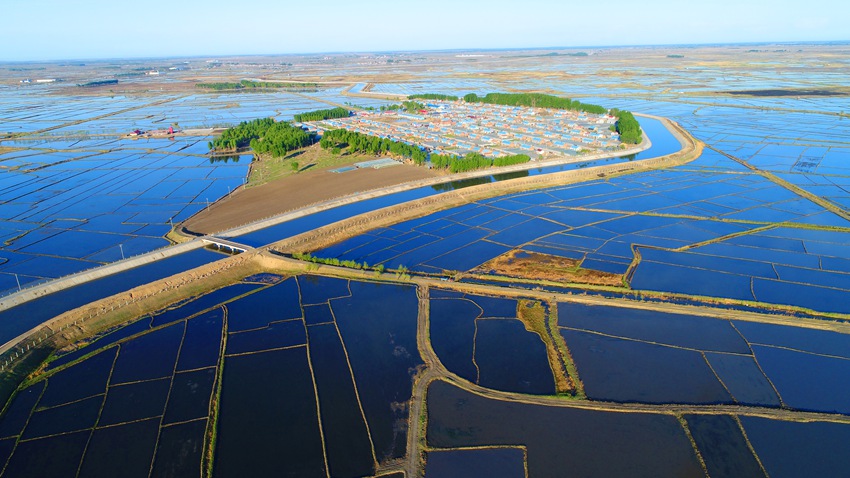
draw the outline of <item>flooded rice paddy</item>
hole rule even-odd
[[[650,309],[549,298],[534,287],[566,290],[563,284],[540,284],[499,277],[501,286],[524,287],[544,304],[549,334],[537,335],[520,319],[524,299],[312,276],[249,279],[151,313],[131,324],[106,331],[51,359],[42,373],[23,384],[0,416],[1,476],[409,476],[408,436],[418,437],[427,476],[773,476],[840,476],[847,467],[850,342],[844,328],[849,282],[850,129],[844,97],[726,97],[714,91],[840,84],[836,71],[797,56],[801,69],[764,68],[746,61],[721,72],[689,59],[702,53],[688,49],[683,60],[644,58],[655,67],[624,65],[611,54],[549,59],[503,51],[475,61],[446,54],[438,69],[414,70],[407,79],[370,84],[372,93],[484,93],[509,89],[549,89],[584,101],[672,118],[709,146],[700,158],[683,166],[494,197],[368,232],[315,253],[443,277],[477,274],[476,283],[498,278],[486,263],[508,254],[537,254],[570,261],[582,269],[620,277],[633,298],[643,291],[656,293]],[[116,136],[138,128],[227,126],[261,116],[286,119],[297,112],[328,107],[327,101],[378,107],[386,100],[346,96],[343,86],[301,93],[164,94],[156,98],[62,95],[47,103],[41,90],[0,86],[0,130],[26,136],[1,142],[0,173],[0,294],[165,246],[164,231],[242,184],[251,158],[211,164],[205,157],[207,137],[120,141]],[[209,251],[195,251],[63,291],[0,313],[2,343],[66,310],[220,258]],[[513,177],[493,176],[375,198],[241,236],[237,241],[260,246],[358,214],[453,189]],[[746,301],[747,310],[760,310],[757,302],[805,309],[788,319],[760,321],[739,311],[676,313],[663,309],[670,293],[685,301],[697,296],[716,301]],[[640,120],[654,147],[633,160],[677,151],[679,142],[655,120]],[[556,395],[552,364],[560,360],[581,389],[577,396]],[[314,59],[314,71],[361,75],[362,69]],[[626,158],[530,170],[527,176],[588,167]],[[555,358],[547,357],[547,340],[565,345]],[[493,73],[485,80],[463,78],[471,71]],[[416,330],[427,315],[426,341]],[[618,292],[589,292],[600,297],[618,297]],[[358,78],[355,92],[374,81]],[[413,377],[429,377],[418,387]]]
[[[521,448],[506,448],[461,449],[432,451],[427,454],[425,475],[429,476],[453,478],[460,478],[468,476],[485,476],[499,478],[521,478],[526,476],[525,463],[525,451]]]
[[[457,297],[431,298],[430,306],[431,343],[438,356],[447,368],[461,377],[485,387],[504,391],[548,395],[555,394],[554,379],[547,359],[545,345],[541,337],[527,330],[525,325],[517,318],[518,301],[477,296],[462,296]]]
[[[0,258],[0,291],[12,291],[38,283],[158,249],[170,243],[162,237],[171,229],[170,224],[181,222],[244,183],[252,155],[243,156],[232,162],[212,162],[205,156],[208,147],[202,137],[176,140],[141,139],[137,140],[53,141],[47,143],[28,141],[9,142],[8,146],[29,148],[22,152],[0,155],[0,167],[8,168],[0,180]]]
[[[20,391],[0,422],[3,438],[14,437],[22,456],[12,451],[5,476],[45,476],[57,464],[33,459],[31,452],[67,450],[67,470],[89,470],[85,476],[109,476],[128,466],[130,475],[148,476],[148,469],[159,470],[152,476],[184,476],[200,474],[202,450],[210,446],[209,433],[216,435],[214,476],[285,474],[301,476],[361,476],[373,474],[378,463],[404,458],[413,375],[422,364],[416,344],[417,297],[414,288],[307,276],[255,283],[251,277],[108,333],[52,361],[45,377]],[[308,311],[323,305],[329,314],[308,324]],[[121,443],[123,453],[109,456],[108,443]]]
[[[578,369],[588,397],[603,400],[651,403],[731,403],[846,414],[847,381],[850,377],[846,355],[833,355],[829,351],[850,347],[850,335],[843,333],[706,317],[659,313],[655,311],[563,303],[558,308],[558,325]],[[817,342],[818,348],[806,346]]]
[[[850,290],[850,266],[846,259],[847,221],[808,199],[796,195],[758,175],[730,171],[719,178],[714,172],[683,169],[653,172],[488,199],[372,231],[316,252],[319,256],[361,261],[393,268],[403,265],[418,272],[437,274],[470,271],[507,252],[515,250],[540,253],[577,261],[581,268],[623,275],[634,265],[628,280],[632,289],[638,289],[790,305],[828,312],[848,312],[843,296]]]
[[[0,450],[9,457],[3,476],[29,476],[87,470],[85,476],[189,476],[211,469],[213,475],[373,476],[377,470],[409,459],[407,446],[415,376],[425,367],[416,330],[421,307],[428,307],[430,345],[449,373],[496,394],[485,397],[438,379],[427,388],[425,426],[428,459],[425,470],[433,476],[454,476],[473,470],[507,476],[558,476],[566,468],[588,475],[702,476],[701,459],[712,476],[734,476],[742,470],[793,477],[797,466],[783,455],[787,443],[776,438],[788,433],[847,434],[846,424],[823,422],[807,424],[730,415],[708,409],[678,416],[663,408],[670,404],[693,405],[730,404],[778,410],[847,413],[840,398],[850,373],[842,368],[850,335],[827,331],[612,306],[559,302],[549,325],[562,335],[590,403],[658,404],[658,409],[630,412],[571,408],[569,398],[557,397],[543,339],[521,322],[525,300],[431,289],[424,304],[414,287],[311,276],[283,277],[258,275],[157,312],[56,355],[42,374],[19,390],[0,420]],[[71,464],[35,459],[40,453],[56,453]],[[828,446],[816,455],[838,465],[843,458],[828,456]],[[548,402],[538,403],[516,397],[540,397]],[[115,454],[108,444],[120,444],[122,451]]]
[[[686,435],[675,418],[671,416],[644,414],[619,414],[540,406],[491,400],[465,391],[438,380],[429,387],[429,417],[427,434],[428,446],[439,448],[507,446],[522,443],[527,449],[528,475],[537,477],[558,476],[568,473],[582,476],[704,476]]]
[[[238,156],[229,161],[211,161],[207,154],[209,137],[118,139],[133,130],[163,129],[175,124],[175,129],[225,127],[260,117],[289,119],[295,114],[328,106],[304,96],[283,93],[192,95],[168,95],[147,101],[130,97],[69,97],[45,107],[42,96],[6,90],[0,91],[0,131],[26,135],[19,139],[3,141],[2,145],[15,150],[0,153],[0,158],[0,252],[0,294],[5,295],[23,288],[167,246],[169,242],[162,237],[172,226],[197,213],[244,184],[252,158],[251,154]],[[368,104],[386,104],[367,99]]]
[[[741,424],[768,474],[772,477],[789,477],[805,475],[838,476],[850,466],[847,455],[841,452],[841,444],[847,443],[850,438],[850,427],[824,422],[804,423],[776,421],[752,417],[741,417]]]

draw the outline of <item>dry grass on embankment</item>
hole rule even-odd
[[[551,255],[514,249],[485,263],[469,272],[473,274],[492,275],[536,281],[546,281],[560,283],[585,284],[600,285],[617,287],[623,285],[623,275],[581,268],[579,265],[580,261]]]
[[[525,325],[526,330],[537,334],[544,343],[546,348],[548,361],[555,380],[556,390],[557,394],[566,394],[575,395],[576,387],[567,372],[558,352],[558,348],[554,341],[547,325],[546,309],[541,301],[531,300],[518,300],[517,318]]]

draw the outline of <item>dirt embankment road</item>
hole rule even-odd
[[[436,177],[437,173],[425,168],[408,165],[401,165],[379,169],[366,168],[342,173],[334,173],[327,170],[311,172],[307,171],[280,180],[249,188],[241,188],[231,195],[221,200],[187,220],[183,225],[188,230],[195,233],[212,234],[327,200],[380,188]]]
[[[591,161],[597,159],[631,154],[648,148],[651,143],[647,139],[646,144],[614,153],[609,152],[575,157],[564,157],[497,168],[478,170],[466,173],[449,174],[407,164],[378,170],[362,169],[341,173],[332,173],[328,171],[308,171],[250,188],[239,188],[233,195],[224,198],[184,222],[181,226],[192,233],[213,234],[231,229],[307,206],[328,202],[345,197],[352,198],[359,194],[374,193],[378,195],[448,182],[570,163]],[[638,168],[647,161],[636,161],[629,164],[628,169]],[[581,171],[596,171],[596,168],[588,168]],[[683,151],[692,151],[687,146]]]
[[[247,188],[241,187],[236,191],[182,223],[181,228],[196,234],[215,234],[286,213],[303,207],[329,203],[345,197],[353,198],[360,194],[382,194],[453,181],[572,163],[578,163],[632,154],[649,149],[653,143],[645,134],[641,144],[614,152],[608,151],[585,155],[557,157],[515,165],[449,175],[444,172],[437,172],[421,167],[406,165],[375,170],[365,169],[333,174],[327,170],[304,171],[296,175],[290,175],[262,185]],[[672,160],[701,149],[693,138],[679,126],[663,118],[647,115],[640,115],[662,121],[682,145],[682,150],[664,158]],[[658,163],[656,159],[630,162],[624,169],[639,169],[646,165]],[[584,171],[595,171],[599,168],[589,168]]]

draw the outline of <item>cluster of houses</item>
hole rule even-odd
[[[334,129],[341,128],[418,145],[426,148],[433,153],[462,155],[473,152],[493,157],[526,153],[533,158],[547,154],[573,155],[582,150],[605,150],[619,147],[619,135],[610,129],[616,120],[613,116],[561,110],[456,102],[436,101],[427,103],[425,108],[413,113],[401,111],[359,112],[353,117],[321,121],[314,124],[317,129]]]

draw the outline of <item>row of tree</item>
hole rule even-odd
[[[430,93],[426,93],[422,94],[409,95],[408,98],[410,100],[418,99],[433,100],[456,101],[460,98],[456,96],[442,94]]]
[[[78,84],[75,86],[82,87],[95,87],[114,84],[116,84],[120,81],[116,79],[108,79],[105,80],[90,81],[86,83]]]
[[[617,121],[615,127],[620,136],[621,143],[636,144],[640,144],[642,141],[642,134],[639,122],[637,120],[631,112],[623,110],[612,109],[611,114],[617,117]]]
[[[311,255],[310,253],[299,253],[297,252],[292,254],[292,258],[299,260],[320,264],[325,264],[335,266],[361,270],[366,269],[370,269],[369,264],[365,262],[361,263],[351,260],[341,260],[337,258],[323,258]],[[371,268],[379,273],[383,273],[385,269],[385,265],[381,264]]]
[[[315,88],[319,86],[317,83],[304,83],[300,82],[296,83],[280,82],[269,82],[259,81],[243,80],[239,83],[245,88]]]
[[[480,169],[488,168],[492,166],[505,166],[515,164],[521,164],[530,161],[530,157],[522,154],[501,157],[493,159],[484,156],[478,153],[473,152],[463,156],[431,154],[430,159],[433,168],[438,169],[447,169],[454,173],[472,171]]]
[[[219,152],[231,152],[250,146],[257,154],[268,153],[275,157],[283,156],[289,152],[311,144],[313,138],[311,134],[297,127],[293,126],[288,122],[276,122],[272,117],[243,122],[235,127],[225,130],[223,134],[209,143],[210,149]]]
[[[296,83],[274,82],[269,82],[246,80],[242,80],[238,83],[232,82],[198,83],[195,85],[197,88],[210,89],[218,91],[226,90],[256,89],[260,88],[264,89],[283,88],[314,88],[319,85],[315,83]]]
[[[418,165],[424,164],[428,155],[418,147],[401,142],[341,129],[325,131],[320,142],[320,146],[325,149],[332,148],[341,148],[348,147],[350,151],[377,155],[386,154],[412,159]]]
[[[425,151],[414,145],[342,129],[325,131],[319,145],[325,149],[332,149],[348,147],[350,151],[377,155],[388,154],[412,159],[416,165],[423,165],[428,157]],[[454,173],[464,172],[487,168],[494,166],[504,166],[529,162],[531,157],[523,154],[505,156],[493,159],[474,152],[463,156],[431,154],[430,161],[433,168],[438,169],[447,169]]]
[[[468,103],[481,103],[514,106],[534,107],[558,109],[576,111],[582,111],[594,114],[603,114],[607,113],[607,109],[599,105],[587,104],[576,100],[538,93],[489,93],[483,97],[479,97],[476,93],[469,93],[462,98]]]
[[[337,108],[330,109],[318,110],[294,115],[294,121],[296,122],[319,121],[328,119],[345,118],[349,117],[350,113],[346,108],[336,107]]]
[[[481,98],[473,92],[464,96],[464,101],[471,103],[481,103],[514,106],[537,107],[577,111],[581,111],[594,114],[604,114],[608,112],[604,107],[597,105],[582,103],[576,100],[538,93],[522,93],[518,94],[504,93],[490,93]],[[618,119],[615,128],[620,135],[620,142],[630,144],[638,144],[642,142],[642,134],[639,123],[632,113],[624,110],[611,109],[610,113]]]
[[[240,83],[226,82],[217,82],[215,83],[197,83],[195,88],[209,89],[218,91],[225,90],[229,90],[240,89],[244,88]]]

